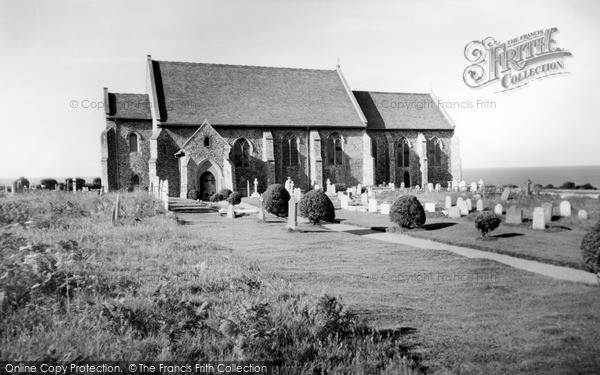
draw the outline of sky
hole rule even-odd
[[[600,79],[598,64],[600,60],[600,1],[567,1],[250,1],[41,1],[19,0],[0,2],[0,166],[0,177],[100,176],[100,135],[105,126],[104,111],[96,105],[103,100],[103,86],[114,92],[145,93],[146,55],[161,60],[321,69],[335,69],[337,60],[352,90],[407,92],[433,92],[443,102],[460,138],[463,168],[592,165],[600,165],[600,154],[598,150],[600,107],[595,101]],[[476,89],[466,86],[462,74],[470,64],[464,53],[467,43],[492,36],[501,43],[539,29],[559,28],[554,37],[557,46],[571,52],[573,56],[565,59],[565,74],[536,81],[518,90],[501,92],[498,84]],[[460,108],[462,102],[476,104],[478,100],[495,102],[492,108]]]

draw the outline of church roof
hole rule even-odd
[[[430,94],[397,93],[358,91],[353,92],[367,120],[367,130],[389,129],[416,130],[453,130],[454,126],[439,107]]]
[[[175,125],[193,125],[197,126],[206,120],[214,126],[225,125],[254,126],[351,127],[362,128],[366,126],[352,97],[352,93],[336,70],[318,70],[196,63],[173,62],[152,60],[153,76],[162,126]]]
[[[111,93],[105,88],[105,109],[107,117],[112,118],[125,119],[152,120],[149,98],[147,94],[137,94]]]

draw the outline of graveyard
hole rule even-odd
[[[300,214],[306,193],[288,183],[268,193],[255,191],[242,198],[231,192],[211,202],[169,197],[167,181],[161,181],[151,192],[115,193],[44,191],[7,195],[0,200],[3,256],[2,271],[12,275],[0,283],[3,307],[9,314],[1,329],[11,333],[0,340],[0,350],[12,356],[39,358],[51,348],[52,358],[94,358],[101,350],[104,358],[178,358],[220,354],[222,358],[239,358],[240,351],[253,358],[276,358],[288,362],[291,373],[306,373],[327,366],[339,371],[369,373],[385,369],[403,374],[434,373],[503,373],[592,372],[599,367],[596,342],[600,336],[600,288],[595,285],[560,280],[480,258],[468,258],[442,250],[374,240],[374,234],[432,240],[574,268],[581,268],[581,238],[598,220],[598,200],[593,198],[574,198],[509,191],[418,189],[351,187],[335,193],[329,183],[316,197],[328,196],[336,215],[311,222]],[[407,195],[414,195],[427,211],[424,225],[408,230],[389,222],[393,201]],[[483,241],[473,222],[479,212],[498,212],[502,204],[502,224]],[[286,215],[274,215],[265,209],[268,195],[288,195]],[[309,319],[294,313],[299,306],[316,313],[324,304],[334,309]],[[324,315],[337,322],[330,331],[315,331]],[[260,324],[247,317],[250,311],[263,317]],[[255,328],[259,336],[249,337],[242,332]],[[289,334],[303,336],[305,341],[291,340]],[[325,342],[310,334],[329,335]],[[543,229],[534,227],[543,218]],[[351,229],[336,230],[341,225]]]

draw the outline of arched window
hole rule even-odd
[[[434,137],[427,142],[427,150],[428,162],[429,166],[441,166],[442,144],[440,140],[436,137]]]
[[[138,134],[134,133],[130,133],[128,138],[129,142],[129,152],[138,152],[139,148],[139,138]]]
[[[340,135],[334,132],[328,139],[327,148],[327,156],[328,164],[333,165],[343,165],[343,156],[342,139]]]
[[[133,175],[131,179],[131,183],[132,187],[137,188],[138,188],[140,184],[139,177],[137,174],[135,175]]]
[[[210,145],[210,139],[209,137],[205,137],[204,140],[204,147],[209,147]]]
[[[245,138],[239,138],[234,144],[232,149],[234,166],[239,167],[245,168],[246,167],[250,167],[250,144]]]
[[[298,147],[298,142],[297,138],[293,135],[285,135],[282,140],[282,162],[283,166],[294,166],[298,165],[299,161],[298,154],[299,156]]]
[[[410,147],[409,142],[405,139],[407,138],[403,138],[398,142],[397,151],[397,166],[402,167],[409,167],[410,165]]]

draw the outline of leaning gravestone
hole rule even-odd
[[[552,215],[553,205],[551,202],[545,202],[541,204],[541,206],[544,210],[545,216],[545,221],[546,223],[550,223],[552,219]]]
[[[571,217],[571,206],[570,202],[565,200],[560,203],[560,216],[565,217]]]
[[[543,230],[546,228],[546,224],[545,220],[546,216],[544,208],[540,207],[536,207],[534,210],[533,215],[533,221],[532,228],[535,229]]]
[[[511,189],[509,188],[505,188],[501,196],[501,200],[504,201],[508,201],[510,195]]]
[[[586,220],[588,219],[588,215],[587,211],[582,209],[578,211],[578,218],[581,220]]]
[[[435,203],[431,202],[426,202],[425,205],[425,211],[428,212],[435,212]]]
[[[483,211],[484,208],[483,201],[484,200],[478,199],[476,205],[477,212],[478,211]]]
[[[523,220],[523,210],[515,206],[511,206],[507,211],[506,216],[506,223],[509,224],[521,224]]]
[[[445,208],[448,209],[452,207],[452,198],[450,196],[446,196],[445,204]]]
[[[501,204],[496,204],[494,210],[495,214],[500,215],[504,214],[503,213],[503,208]]]
[[[448,212],[448,216],[451,218],[459,218],[461,217],[461,213],[459,208],[456,206],[452,206],[454,207],[449,208]]]

